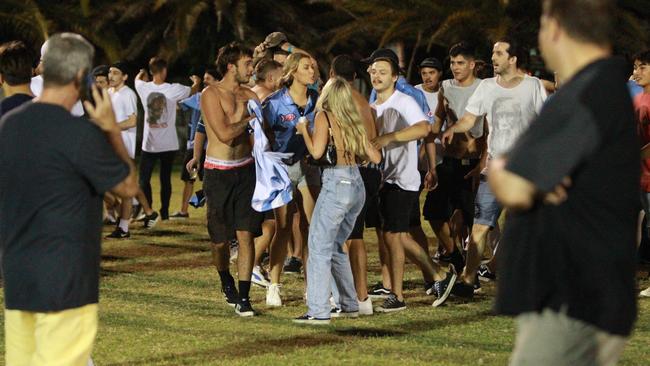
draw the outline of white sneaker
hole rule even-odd
[[[370,297],[369,297],[364,301],[359,301],[359,315],[373,315],[373,307],[372,302]]]
[[[266,305],[270,307],[278,307],[282,306],[282,301],[280,295],[280,289],[278,284],[270,284],[267,289],[266,300]]]
[[[639,295],[641,297],[650,297],[650,287],[648,287],[648,288],[640,292]]]
[[[269,286],[270,284],[268,280],[266,279],[261,270],[260,266],[254,266],[253,271],[252,269],[251,282],[252,282],[257,285],[265,288]]]

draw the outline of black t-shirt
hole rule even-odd
[[[6,114],[13,109],[23,104],[32,100],[33,96],[25,94],[18,93],[3,99],[0,103],[0,118]]]
[[[559,206],[537,204],[529,211],[512,213],[506,226],[502,242],[499,273],[500,277],[496,307],[503,314],[517,314],[549,308],[557,310],[567,306],[568,316],[591,324],[612,334],[629,335],[636,317],[635,270],[635,243],[639,196],[640,158],[631,101],[625,82],[627,78],[625,66],[620,59],[611,58],[594,62],[580,71],[549,100],[538,117],[511,150],[506,169],[530,181],[542,192],[549,192],[567,175],[572,181],[567,200]]]
[[[99,267],[102,220],[102,194],[121,182],[128,174],[128,167],[115,153],[100,129],[83,117],[75,117],[62,107],[41,103],[27,103],[0,120],[0,244],[5,291],[5,305],[7,309],[43,312],[64,310],[98,302]]]

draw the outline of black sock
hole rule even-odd
[[[239,289],[240,299],[243,301],[248,301],[249,299],[249,294],[251,285],[251,281],[244,281],[240,280],[239,283]]]
[[[218,271],[219,276],[221,280],[222,286],[223,287],[230,286],[234,286],[234,279],[230,273],[228,269],[224,271]]]

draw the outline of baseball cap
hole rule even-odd
[[[265,39],[265,43],[267,44],[269,49],[270,48],[277,47],[281,45],[285,42],[289,42],[285,34],[281,32],[273,32],[268,35]]]
[[[110,68],[115,68],[119,70],[124,74],[129,74],[129,68],[127,63],[123,61],[118,61],[110,65]]]
[[[437,58],[432,57],[430,58],[426,58],[419,63],[419,68],[421,69],[426,67],[431,68],[437,69],[438,71],[442,71],[443,67],[441,63]]]
[[[397,66],[399,66],[399,59],[397,55],[393,50],[386,48],[382,48],[376,50],[367,58],[362,59],[361,62],[368,64],[373,63],[376,59],[381,58],[386,58],[390,60]]]

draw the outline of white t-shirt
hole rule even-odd
[[[424,89],[422,84],[418,84],[414,88],[421,90],[425,96],[428,105],[430,110],[429,115],[431,121],[435,120],[433,117],[436,111],[438,103],[438,98],[439,92],[429,92]],[[442,147],[440,139],[437,138],[434,140],[436,149],[436,166],[442,162]],[[418,171],[424,171],[428,170],[427,164],[428,156],[424,156],[426,157],[422,159],[421,158],[418,164]]]
[[[518,138],[527,128],[534,118],[538,115],[547,96],[546,92],[536,78],[524,77],[518,86],[511,88],[505,88],[497,84],[496,77],[485,79],[481,82],[467,103],[466,111],[477,116],[486,115],[489,130],[488,143],[488,157],[493,158],[501,156],[511,148]]]
[[[157,84],[136,79],[135,82],[135,87],[145,111],[142,150],[153,153],[179,150],[179,145],[176,130],[176,108],[177,102],[189,96],[191,88],[177,83],[171,84],[167,83]]]
[[[438,91],[434,92],[429,92],[424,89],[422,84],[418,84],[414,88],[421,90],[425,96],[428,105],[432,117],[435,113],[438,103]]]
[[[385,182],[398,185],[401,188],[408,191],[418,191],[420,184],[420,174],[417,168],[418,161],[417,148],[417,140],[407,142],[394,142],[388,145],[384,149],[384,163],[383,174]],[[373,103],[372,105],[376,110],[381,135],[401,130],[422,121],[428,122],[428,120],[415,100],[411,97],[403,93],[396,90],[386,101],[381,104]]]
[[[137,97],[134,91],[126,85],[118,90],[111,88],[108,90],[111,100],[117,123],[123,122],[133,115],[137,115]],[[137,127],[134,127],[121,131],[123,141],[129,155],[132,159],[135,157],[136,145],[136,139]]]
[[[31,78],[30,88],[33,94],[37,97],[41,95],[43,88],[43,80],[42,75],[38,75]],[[82,116],[85,114],[82,103],[79,99],[73,107],[70,113],[75,116]]]

